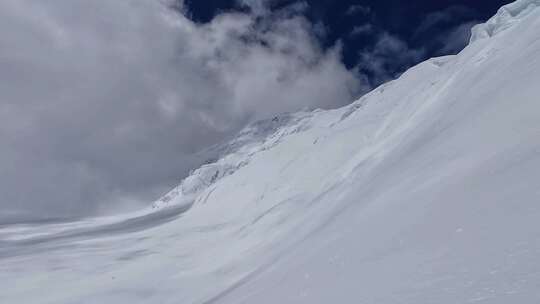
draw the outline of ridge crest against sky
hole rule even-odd
[[[485,33],[458,54],[427,60],[350,104],[338,109],[295,112],[252,123],[217,149],[222,153],[194,171],[174,190],[153,206],[120,215],[66,222],[47,221],[28,225],[0,225],[0,302],[32,304],[144,304],[153,303],[184,304],[313,304],[320,303],[433,304],[479,303],[502,304],[540,304],[540,187],[540,102],[540,0],[520,0],[474,31]]]
[[[463,0],[443,0],[439,1],[419,0],[404,1],[392,0],[351,0],[337,1],[315,0],[240,0],[206,1],[186,0],[185,5],[190,17],[198,22],[209,22],[215,16],[225,11],[252,11],[259,15],[280,12],[292,12],[307,18],[312,25],[312,29],[323,47],[334,47],[337,43],[342,47],[343,61],[349,69],[355,69],[363,75],[367,76],[372,87],[397,77],[408,68],[428,58],[437,56],[457,53],[468,43],[472,26],[494,15],[498,8],[513,1],[510,0],[471,1]]]
[[[148,205],[182,180],[188,172],[206,160],[195,153],[229,138],[249,122],[303,109],[336,108],[347,104],[379,84],[396,77],[408,67],[430,56],[458,51],[468,38],[471,25],[488,17],[503,3],[499,1],[478,1],[468,4],[464,1],[410,2],[405,6],[399,1],[274,1],[190,0],[185,2],[165,1],[137,1],[5,0],[0,3],[0,135],[3,147],[0,153],[0,218],[20,219],[82,216],[123,211]]]

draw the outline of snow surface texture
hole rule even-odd
[[[539,1],[522,0],[505,7],[490,21],[475,28],[471,44],[458,55],[428,60],[343,109],[286,115],[250,126],[229,144],[213,148],[223,156],[193,172],[181,185],[148,209],[135,214],[70,223],[51,223],[0,226],[0,303],[437,303],[540,303],[540,16]]]

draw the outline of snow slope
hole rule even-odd
[[[250,126],[228,144],[217,148],[222,156],[195,171],[176,188],[148,209],[136,214],[71,223],[48,223],[0,227],[0,303],[417,303],[540,303],[540,1],[520,0],[505,7],[487,23],[475,27],[470,45],[458,55],[428,60],[343,109],[289,114]]]

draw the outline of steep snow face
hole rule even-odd
[[[505,8],[486,24],[475,28],[476,38],[460,55],[431,59],[405,72],[399,80],[385,84],[346,108],[286,115],[250,126],[229,143],[213,149],[221,156],[196,170],[176,188],[147,210],[121,217],[93,219],[81,222],[0,227],[0,303],[415,303],[540,303],[540,116],[540,11],[537,1],[519,1]]]
[[[293,114],[286,114],[267,120],[257,122],[248,126],[243,130],[231,141],[211,148],[206,154],[219,156],[217,160],[210,161],[201,167],[195,170],[174,189],[152,204],[152,209],[157,209],[166,208],[170,206],[181,205],[191,206],[196,200],[201,198],[200,194],[212,186],[216,182],[224,177],[231,175],[236,171],[249,163],[252,157],[258,153],[265,151],[280,143],[281,139],[287,136],[301,131],[311,114],[309,113],[297,113]]]

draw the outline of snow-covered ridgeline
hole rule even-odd
[[[181,184],[152,204],[152,208],[159,209],[166,207],[180,205],[190,205],[196,202],[197,198],[207,188],[218,181],[222,178],[230,175],[249,163],[250,159],[257,153],[267,150],[280,143],[281,139],[288,135],[300,132],[306,128],[309,120],[314,114],[308,113],[298,112],[300,113],[285,114],[266,120],[256,122],[251,124],[246,127],[235,137],[230,141],[212,148],[213,154],[217,154],[217,159],[209,161],[199,168],[191,171],[188,177],[182,180]]]
[[[517,22],[532,12],[540,6],[540,0],[518,0],[514,2],[504,6],[499,9],[496,15],[491,18],[486,22],[475,26],[472,30],[471,43],[473,43],[478,40],[491,37],[509,28]]]
[[[397,81],[388,82],[345,108],[286,115],[251,125],[230,142],[214,149],[221,156],[196,170],[182,184],[157,203],[151,213],[96,227],[91,223],[62,226],[47,235],[0,229],[0,302],[13,303],[286,303],[442,303],[539,303],[540,261],[540,212],[538,184],[540,177],[540,88],[540,12],[535,1],[517,1],[505,17],[494,17],[485,39],[476,40],[458,55],[431,59],[407,71]],[[180,219],[181,207],[193,205]]]

